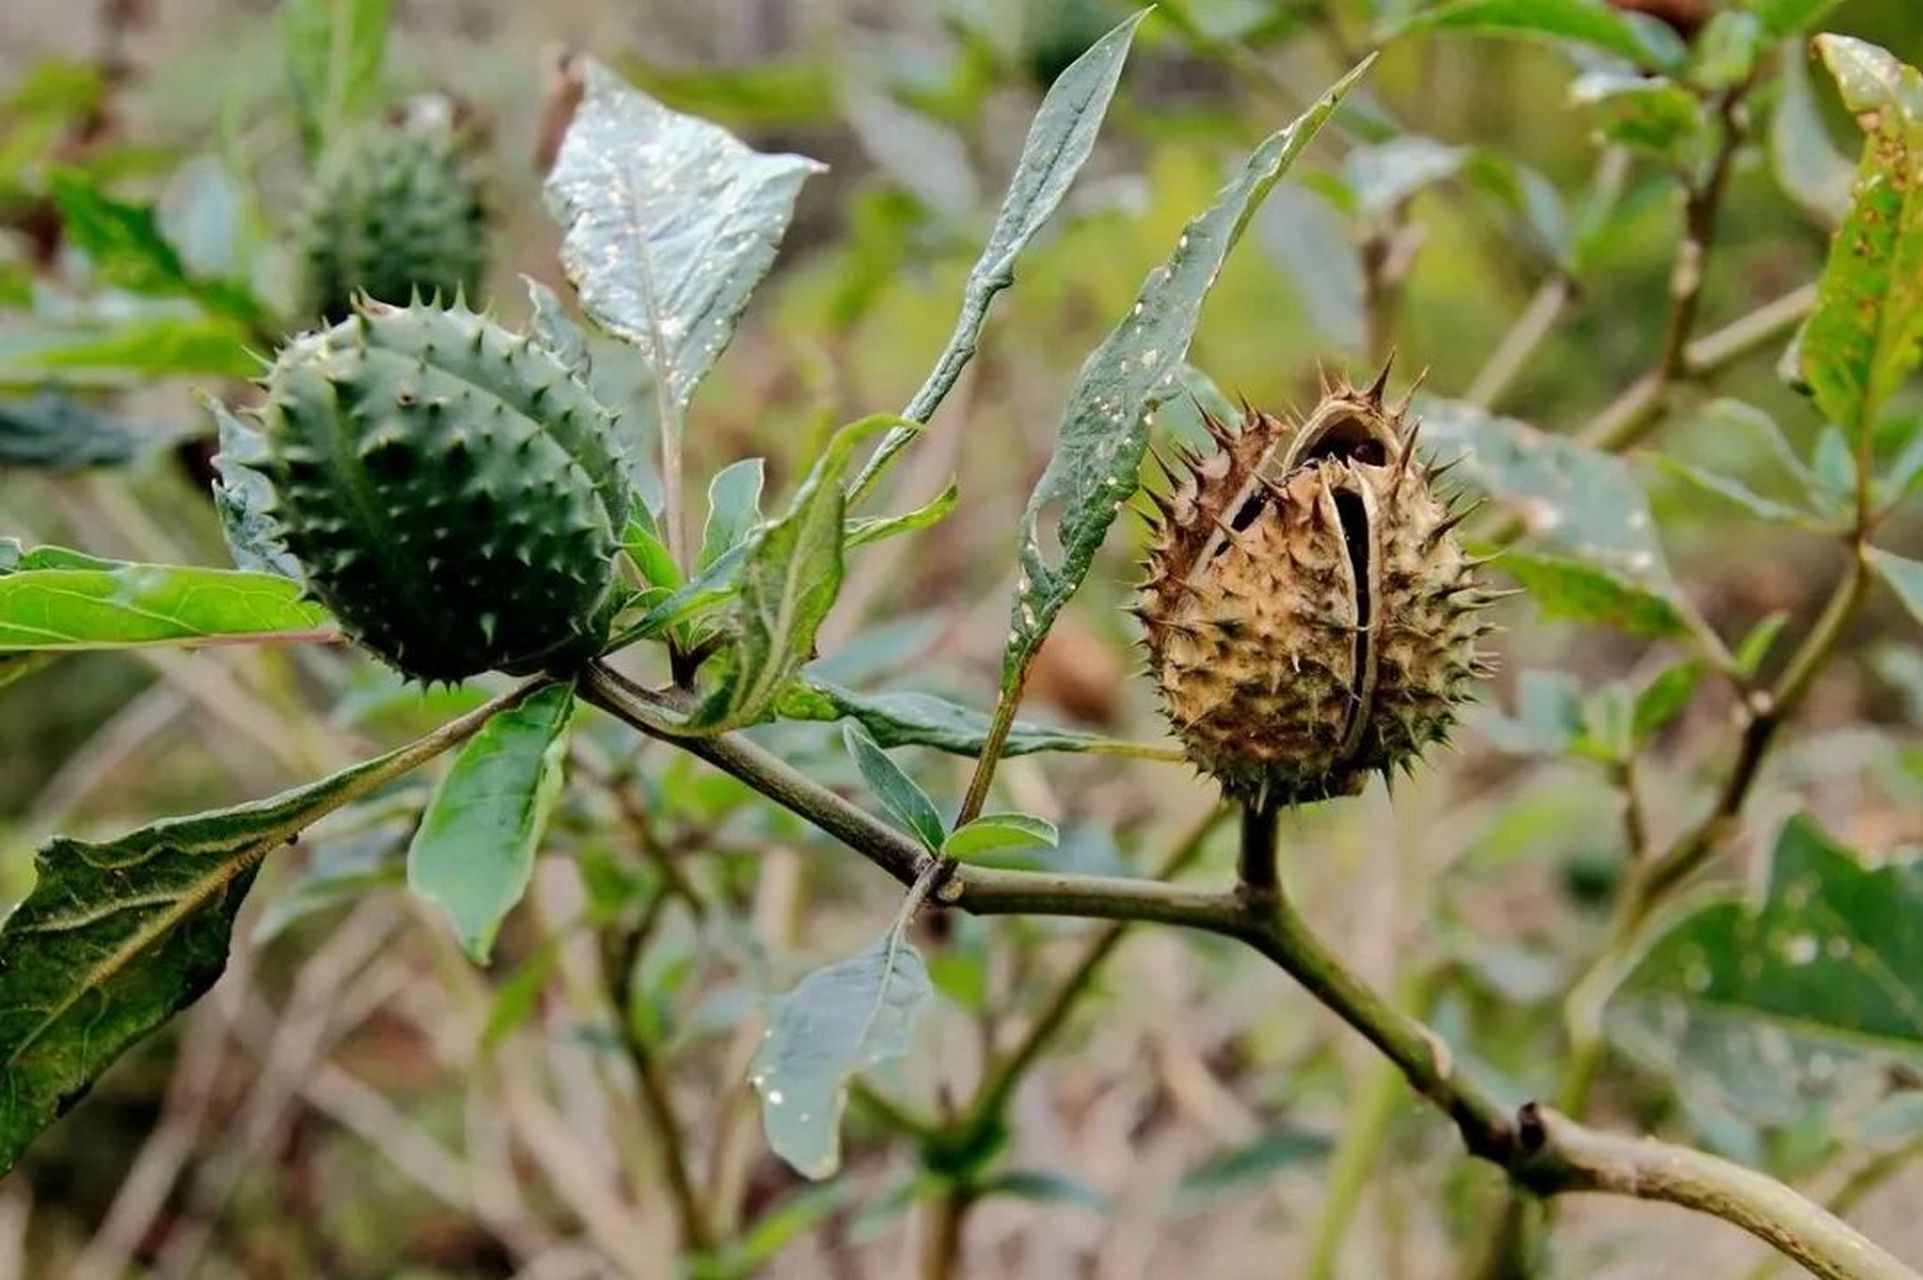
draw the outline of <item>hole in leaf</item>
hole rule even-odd
[[[1062,540],[1062,525],[1068,504],[1066,498],[1054,498],[1045,503],[1037,513],[1034,525],[1034,537],[1036,546],[1044,561],[1052,566],[1058,566],[1065,561],[1067,554],[1066,548]]]

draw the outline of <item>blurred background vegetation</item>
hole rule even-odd
[[[615,1230],[648,1275],[674,1274],[669,1209],[648,1195],[624,1225],[595,1224],[594,1187],[649,1184],[651,1138],[618,1082],[578,920],[602,878],[647,879],[637,840],[690,868],[708,909],[670,911],[646,963],[685,1127],[735,1218],[765,1225],[769,1275],[897,1274],[917,1198],[915,1160],[857,1107],[843,1181],[813,1192],[758,1147],[742,1072],[760,997],[871,935],[892,890],[853,859],[800,856],[818,839],[694,763],[596,724],[573,767],[600,785],[562,812],[537,884],[486,973],[471,970],[401,893],[393,824],[336,832],[276,866],[216,995],[121,1064],[0,1189],[0,1276],[550,1276],[603,1274],[569,1242]],[[493,229],[489,298],[518,325],[524,272],[561,287],[539,182],[566,110],[564,52],[591,52],[673,107],[718,120],[757,146],[823,159],[780,259],[692,415],[691,475],[758,453],[783,493],[833,424],[902,404],[927,370],[1043,87],[1127,7],[1102,1],[396,0],[386,83],[394,99],[444,94],[483,154]],[[1554,433],[1572,433],[1647,369],[1660,343],[1680,214],[1675,177],[1640,151],[1608,201],[1593,195],[1611,103],[1575,101],[1568,50],[1509,40],[1440,37],[1391,43],[1358,100],[1265,207],[1211,299],[1190,360],[1229,393],[1273,409],[1314,400],[1318,364],[1362,375],[1393,344],[1399,373],[1460,398],[1546,284],[1565,280],[1571,301],[1496,406]],[[1383,14],[1371,0],[1181,0],[1147,23],[1094,159],[995,316],[978,360],[895,481],[901,508],[959,482],[962,506],[935,531],[880,547],[854,570],[821,647],[845,683],[903,682],[986,705],[1005,632],[1015,519],[1046,457],[1072,376],[1233,162],[1368,49]],[[1005,1167],[1030,1174],[974,1215],[969,1253],[984,1276],[1297,1275],[1327,1201],[1331,1152],[1373,1068],[1362,1045],[1288,985],[1212,941],[1152,932],[1132,941],[1019,1101]],[[49,176],[73,167],[122,196],[155,201],[173,238],[292,313],[293,271],[285,246],[303,170],[274,6],[242,0],[24,0],[0,10],[0,383],[31,392],[38,328],[121,305],[64,243]],[[1291,819],[1284,854],[1316,918],[1368,977],[1401,989],[1516,1097],[1553,1090],[1556,999],[1595,936],[1622,860],[1612,779],[1591,763],[1516,750],[1528,724],[1511,716],[1472,731],[1408,785]],[[0,902],[26,891],[31,848],[54,829],[99,832],[272,792],[480,697],[466,688],[422,698],[345,654],[76,655],[0,690]],[[137,559],[226,564],[207,490],[210,427],[194,389],[246,395],[238,344],[186,374],[161,351],[81,395],[97,456],[0,460],[0,533]],[[1755,832],[1804,807],[1858,848],[1923,844],[1923,658],[1887,597],[1862,619],[1751,809]],[[1859,144],[1825,77],[1786,47],[1793,74],[1752,99],[1706,281],[1703,328],[1736,318],[1811,279],[1823,263],[1836,164]],[[1640,465],[1677,575],[1712,627],[1732,641],[1775,612],[1800,632],[1840,565],[1830,548]],[[1340,1263],[1346,1276],[1440,1277],[1487,1220],[1494,1179],[1458,1158],[1454,1136],[1403,1098]],[[1069,947],[1080,926],[943,919],[929,949],[942,995],[901,1088],[927,1098],[972,1081],[980,1048]],[[1079,759],[1005,767],[1008,792],[1065,828],[1064,859],[1092,870],[1148,862],[1212,803],[1207,788],[1166,765]],[[1161,734],[1121,605],[1134,575],[1133,527],[1111,544],[1030,681],[1033,713],[1138,739]],[[1825,1112],[1771,1125],[1629,1070],[1598,1101],[1627,1124],[1659,1124],[1822,1189],[1850,1175]],[[1731,1228],[1629,1203],[1572,1207],[1563,1274],[1646,1278],[1736,1274],[1758,1253]],[[1661,451],[1780,492],[1770,446],[1715,399],[1732,396],[1772,412],[1807,453],[1815,424],[1765,350],[1674,405]],[[1506,671],[1488,701],[1515,714],[1531,673],[1554,670],[1585,692],[1646,680],[1676,655],[1646,641],[1539,620],[1525,600],[1507,608]],[[1729,695],[1708,689],[1661,738],[1640,779],[1652,824],[1687,822],[1725,751]],[[1923,60],[1917,0],[1845,0],[1824,24]],[[1900,1253],[1922,1254],[1917,1177],[1896,1176],[1864,1204],[1862,1221]],[[849,776],[826,727],[778,726],[769,740],[825,777]],[[1401,280],[1391,297],[1370,291],[1367,258],[1392,254]],[[1881,538],[1896,552],[1923,551],[1914,509]],[[915,756],[918,767],[958,792],[965,762]],[[1767,840],[1739,843],[1731,873],[1754,874]]]

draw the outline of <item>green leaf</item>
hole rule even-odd
[[[185,268],[171,244],[161,234],[152,208],[113,199],[84,173],[62,168],[49,174],[48,191],[61,217],[63,234],[90,259],[93,268],[109,281],[136,292],[163,293],[183,291],[187,283]]]
[[[249,333],[231,319],[175,311],[144,312],[119,319],[42,325],[25,328],[0,337],[0,388],[14,387],[35,390],[52,385],[83,386],[131,385],[155,377],[190,375],[247,378],[259,373],[259,360],[248,352]]]
[[[1788,611],[1777,611],[1766,616],[1753,626],[1734,653],[1736,671],[1747,678],[1755,676],[1790,618]]]
[[[984,854],[1012,849],[1053,848],[1059,845],[1059,833],[1054,824],[1043,818],[1023,813],[991,813],[982,815],[954,831],[941,845],[942,855],[961,861],[966,861]]]
[[[741,1238],[724,1243],[711,1254],[686,1260],[688,1280],[749,1280],[764,1273],[768,1265],[792,1243],[814,1229],[850,1202],[857,1189],[847,1182],[809,1187],[760,1212]]]
[[[221,154],[202,154],[185,161],[168,179],[154,210],[159,232],[177,256],[190,280],[221,283],[249,298],[249,305],[257,309],[245,284],[270,248],[266,219],[249,181]]]
[[[1683,61],[1684,45],[1671,29],[1657,22],[1633,18],[1599,0],[1452,0],[1408,17],[1389,31],[1391,38],[1437,31],[1504,34],[1581,42],[1644,66],[1673,69]]]
[[[653,515],[645,504],[637,501],[631,504],[629,520],[622,537],[623,550],[647,582],[654,586],[672,590],[682,586],[682,576],[657,528]]]
[[[1812,92],[1803,49],[1797,44],[1786,44],[1781,55],[1781,93],[1770,122],[1767,144],[1772,173],[1785,194],[1810,216],[1826,227],[1836,227],[1848,213],[1853,176],[1851,166],[1832,141]]]
[[[389,0],[288,0],[281,13],[284,54],[310,155],[376,104],[388,37]]]
[[[1511,717],[1492,711],[1479,716],[1477,726],[1499,749],[1512,753],[1558,757],[1570,754],[1586,730],[1581,688],[1573,676],[1562,672],[1534,669],[1523,671],[1518,682],[1515,716]]]
[[[1436,457],[1462,460],[1451,475],[1508,507],[1541,542],[1649,595],[1668,596],[1674,589],[1646,497],[1624,461],[1567,438],[1548,435],[1519,420],[1496,416],[1468,402],[1429,399],[1422,404],[1422,439]]]
[[[745,544],[732,620],[735,637],[724,678],[697,705],[686,726],[692,731],[712,734],[757,722],[770,714],[776,697],[801,665],[813,655],[815,632],[837,596],[843,573],[842,543],[845,502],[842,481],[854,449],[862,440],[899,421],[894,415],[879,415],[839,428],[806,477],[783,515],[759,526]]]
[[[847,520],[845,528],[844,548],[849,549],[903,534],[927,529],[940,522],[955,510],[959,500],[959,488],[952,480],[942,492],[921,507],[893,516],[855,518]]]
[[[1346,75],[1297,120],[1259,146],[1210,207],[1187,224],[1167,262],[1150,272],[1127,316],[1085,361],[1071,390],[1054,452],[1026,505],[1020,528],[1021,572],[1003,664],[1003,688],[1013,685],[1043,641],[1057,614],[1078,589],[1122,503],[1133,494],[1147,441],[1149,412],[1180,389],[1177,379],[1204,302],[1226,259],[1261,200],[1307,146],[1369,65],[1367,60]],[[1050,542],[1060,546],[1059,558],[1044,549]]]
[[[1693,698],[1704,673],[1702,662],[1691,660],[1674,665],[1664,670],[1637,694],[1633,707],[1632,729],[1634,745],[1641,745],[1665,728],[1684,712]]]
[[[1838,517],[1846,516],[1854,506],[1857,472],[1856,458],[1848,438],[1840,427],[1834,424],[1825,424],[1818,432],[1811,463],[1813,482],[1812,495],[1820,505]]]
[[[1923,76],[1876,46],[1846,36],[1819,35],[1816,46],[1836,80],[1844,102],[1869,132],[1847,216],[1836,234],[1818,288],[1817,306],[1801,335],[1801,368],[1820,411],[1854,438],[1871,429],[1882,409],[1923,357],[1923,183]]]
[[[1096,1214],[1106,1215],[1114,1208],[1110,1198],[1087,1184],[1063,1174],[1043,1170],[1015,1169],[998,1174],[982,1183],[975,1192],[978,1198],[1005,1195],[1045,1205],[1057,1205],[1080,1208]]]
[[[1572,249],[1570,213],[1557,186],[1541,172],[1508,156],[1486,152],[1473,153],[1465,170],[1468,181],[1512,214],[1528,238],[1525,246],[1533,248],[1549,262],[1572,274],[1577,274]]]
[[[331,628],[330,616],[317,605],[300,602],[301,586],[278,575],[184,566],[118,563],[111,567],[32,568],[0,577],[0,649],[67,650],[198,643],[218,638],[232,640],[265,639],[292,633],[317,633]]]
[[[1760,495],[1740,480],[1668,456],[1655,456],[1656,463],[1678,479],[1735,504],[1757,518],[1767,521],[1804,527],[1820,527],[1820,522],[1802,510]]]
[[[943,849],[946,824],[925,791],[899,768],[858,722],[850,720],[843,725],[843,742],[867,785],[893,817],[933,852]]]
[[[1608,140],[1645,151],[1672,164],[1688,166],[1695,162],[1708,131],[1702,103],[1695,95],[1668,79],[1643,77],[1629,72],[1593,71],[1580,76],[1571,87],[1571,101],[1578,105],[1598,107],[1602,117],[1601,134]]]
[[[1502,565],[1530,592],[1546,618],[1611,625],[1631,635],[1650,638],[1684,634],[1688,628],[1682,616],[1668,599],[1590,564],[1568,558],[1510,550],[1503,556]]]
[[[778,701],[779,714],[788,719],[830,721],[845,718],[856,720],[884,750],[907,745],[920,745],[971,758],[979,755],[985,746],[990,717],[983,712],[931,694],[909,691],[864,694],[823,681],[812,679],[791,684]],[[1043,752],[1099,752],[1114,745],[1114,740],[1079,731],[1018,720],[1012,727],[1003,754],[1013,756]]]
[[[994,296],[1013,283],[1015,265],[1022,251],[1054,213],[1091,152],[1103,118],[1110,103],[1143,11],[1130,16],[1094,43],[1059,76],[1045,96],[1030,127],[1013,176],[984,248],[968,275],[955,327],[933,370],[902,412],[912,423],[926,423],[972,357]],[[851,487],[856,494],[865,493],[893,456],[913,438],[912,428],[905,426],[889,433]]]
[[[142,295],[191,297],[212,310],[244,320],[258,317],[259,307],[244,285],[229,281],[195,278],[165,235],[153,207],[121,201],[108,194],[93,177],[74,169],[56,169],[49,177],[49,192],[60,214],[64,237],[87,256],[94,271],[106,281]]]
[[[534,338],[556,356],[567,370],[585,383],[592,372],[592,359],[585,335],[569,316],[557,295],[544,284],[530,276],[523,275],[522,279],[529,294],[531,310],[530,331]]]
[[[1878,549],[1872,548],[1870,552],[1870,563],[1885,582],[1889,584],[1902,603],[1919,622],[1923,622],[1923,563]]]
[[[981,205],[981,195],[965,140],[958,132],[904,103],[862,77],[850,77],[838,88],[842,117],[869,158],[935,218],[951,222],[967,218]]]
[[[1384,220],[1425,187],[1446,181],[1458,174],[1474,152],[1468,147],[1448,145],[1421,135],[1406,135],[1378,144],[1353,148],[1343,160],[1343,181],[1356,202],[1356,211],[1365,222]]]
[[[1923,1064],[1923,931],[1923,862],[1895,859],[1873,870],[1826,837],[1808,818],[1787,823],[1775,848],[1767,894],[1759,905],[1725,899],[1701,906],[1671,923],[1633,970],[1608,1006],[1606,1025],[1615,1042],[1636,1059],[1678,1074],[1684,1089],[1707,1089],[1740,1115],[1769,1124],[1793,1124],[1813,1104],[1828,1105],[1834,1115],[1864,1108],[1881,1094],[1893,1063]]]
[[[815,1180],[833,1176],[840,1163],[839,1127],[849,1078],[861,1070],[905,1055],[911,1045],[915,1020],[933,992],[924,962],[916,949],[902,938],[899,924],[857,955],[815,971],[775,1001],[768,1035],[752,1066],[751,1079],[760,1096],[764,1129],[773,1151],[803,1175]]]
[[[0,465],[59,471],[124,464],[169,441],[178,433],[141,429],[122,419],[95,410],[57,392],[46,392],[28,400],[0,403]]]
[[[1841,0],[1745,0],[1744,8],[1759,17],[1769,34],[1778,37],[1794,36],[1814,26],[1839,4]]]
[[[125,566],[127,562],[106,559],[65,548],[47,545],[26,548],[16,539],[0,537],[0,578],[8,574],[53,569],[114,570]]]
[[[1696,38],[1689,75],[1689,81],[1704,91],[1717,92],[1732,89],[1749,81],[1771,34],[1760,19],[1753,14],[1736,9],[1715,14]]]
[[[1256,1184],[1271,1185],[1279,1172],[1301,1164],[1324,1159],[1334,1146],[1326,1134],[1285,1126],[1262,1135],[1247,1144],[1213,1156],[1185,1174],[1172,1193],[1170,1209],[1177,1213],[1198,1211],[1220,1202],[1224,1198],[1250,1189]]]
[[[234,917],[264,857],[320,818],[417,767],[480,726],[483,713],[454,722],[405,747],[308,785],[238,807],[159,822],[110,841],[94,843],[56,836],[36,854],[37,881],[31,894],[0,927],[0,1124],[0,1173],[11,1167],[35,1135],[73,1105],[117,1056],[207,989],[223,970]]]
[[[551,935],[497,987],[482,1031],[480,1043],[484,1050],[495,1049],[534,1014],[541,994],[560,957],[560,937]]]
[[[624,628],[611,647],[617,648],[635,640],[654,637],[698,618],[725,603],[737,593],[739,576],[748,554],[748,544],[740,544],[720,556],[689,580],[670,591],[654,590],[643,592],[639,599],[646,609],[641,618]]]
[[[671,429],[725,346],[751,292],[771,266],[803,180],[823,167],[801,156],[757,153],[716,125],[671,111],[596,62],[586,65],[586,89],[546,183],[547,198],[564,230],[561,260],[588,316],[644,353],[675,412],[662,426]]]
[[[764,462],[760,457],[738,461],[716,473],[710,483],[708,493],[709,509],[697,565],[704,568],[729,550],[745,541],[751,530],[762,520],[760,502],[764,480]]]
[[[214,502],[224,538],[236,566],[246,571],[275,574],[297,582],[304,576],[298,561],[281,545],[279,524],[270,513],[274,497],[272,483],[258,468],[268,457],[264,436],[232,413],[225,404],[210,396],[202,401],[216,420],[219,450],[213,461],[218,477],[214,486]]]
[[[495,716],[461,748],[423,816],[408,850],[408,884],[416,895],[442,908],[467,954],[478,964],[487,963],[499,925],[524,894],[532,874],[536,852],[561,784],[569,723],[574,705],[572,684],[554,684]]]
[[[1323,187],[1293,180],[1280,183],[1258,212],[1254,225],[1257,242],[1287,278],[1319,343],[1334,351],[1360,354],[1365,344],[1364,275],[1348,212],[1341,210]],[[1206,437],[1199,417],[1188,410],[1186,394],[1169,398],[1156,416],[1176,429],[1192,424],[1197,443]],[[1240,412],[1222,420],[1235,421]]]

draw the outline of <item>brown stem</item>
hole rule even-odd
[[[972,1206],[972,1193],[961,1184],[951,1184],[930,1202],[925,1221],[919,1280],[952,1280],[962,1274],[961,1264],[964,1227],[968,1211]]]
[[[640,1099],[652,1126],[659,1151],[662,1176],[675,1208],[684,1253],[706,1253],[714,1243],[713,1233],[690,1170],[681,1122],[673,1103],[671,1085],[656,1050],[636,1032],[631,1014],[636,968],[669,893],[657,893],[643,919],[623,932],[604,960],[605,978],[619,1037],[634,1068]]]

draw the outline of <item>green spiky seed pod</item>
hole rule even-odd
[[[264,415],[267,461],[280,537],[303,569],[311,592],[335,614],[349,635],[409,677],[452,681],[492,668],[515,673],[566,669],[599,652],[611,617],[616,544],[628,510],[626,474],[610,415],[547,349],[464,308],[396,307],[367,301],[356,315],[327,330],[299,337],[282,351],[265,382],[271,398]]]
[[[1430,491],[1431,472],[1416,460],[1406,405],[1383,406],[1385,372],[1370,388],[1333,387],[1299,427],[1251,409],[1237,430],[1210,419],[1219,452],[1185,458],[1188,474],[1163,498],[1138,609],[1163,706],[1194,763],[1246,804],[1297,804],[1357,792],[1370,773],[1409,768],[1422,749],[1445,738],[1475,679],[1490,670],[1475,641],[1490,628],[1477,615],[1490,598],[1480,591],[1453,529],[1458,521]]]
[[[485,273],[487,219],[479,182],[450,127],[376,125],[346,133],[325,150],[305,193],[297,234],[306,300],[313,313],[332,322],[346,317],[359,293],[399,305],[417,296],[451,298],[476,291]]]

